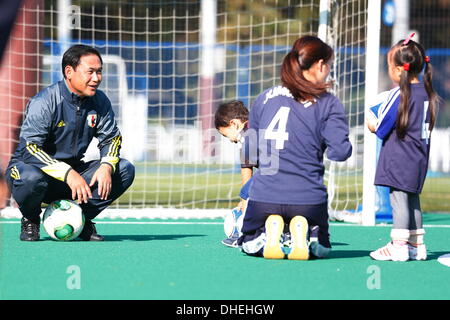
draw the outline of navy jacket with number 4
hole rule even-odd
[[[352,146],[348,138],[349,128],[343,105],[336,97],[328,93],[323,94],[313,103],[309,102],[301,103],[295,100],[287,88],[280,86],[276,86],[265,91],[257,97],[251,108],[249,120],[249,129],[245,132],[246,137],[244,162],[252,163],[260,169],[255,173],[249,195],[250,200],[281,204],[306,205],[324,204],[328,199],[327,192],[323,179],[325,169],[323,161],[325,151],[328,159],[336,161],[345,161],[352,154]]]

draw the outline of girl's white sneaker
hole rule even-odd
[[[382,247],[377,250],[370,253],[371,258],[375,260],[386,261],[407,261],[409,258],[408,245],[406,244],[402,245],[398,245],[394,244],[390,241],[386,246]]]

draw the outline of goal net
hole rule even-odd
[[[353,148],[352,156],[345,162],[334,162],[328,161],[326,176],[329,196],[329,215],[332,220],[362,223],[363,177],[363,164],[365,93],[366,83],[365,79],[368,1],[341,1],[331,0],[322,2],[328,2],[328,14],[327,27],[325,35],[327,42],[335,49],[335,61],[331,76],[334,81],[334,92],[343,104],[346,110],[350,131],[350,138]]]
[[[219,217],[238,204],[241,184],[238,147],[219,135],[211,123],[216,107],[222,102],[238,99],[250,108],[253,101],[263,90],[280,83],[279,76],[281,61],[297,38],[306,34],[318,35],[320,17],[320,0],[274,0],[132,1],[40,0],[26,1],[21,11],[11,39],[11,46],[5,56],[0,97],[8,103],[1,105],[2,122],[1,155],[5,167],[16,142],[21,115],[28,99],[40,89],[62,78],[60,63],[62,54],[70,45],[77,43],[92,45],[101,52],[104,62],[104,78],[101,88],[111,100],[123,137],[122,157],[132,161],[137,169],[134,185],[103,214],[116,217]],[[330,212],[359,212],[362,200],[362,155],[364,112],[364,75],[367,8],[367,1],[330,1],[328,7],[326,40],[335,49],[335,61],[332,75],[335,82],[334,92],[344,104],[350,127],[350,136],[354,149],[352,157],[346,163],[331,163],[327,161],[326,182],[330,193]],[[94,143],[86,154],[86,160],[98,157]],[[4,67],[21,59],[26,62],[13,67]],[[13,69],[23,76],[15,79]],[[30,42],[31,47],[17,45]]]

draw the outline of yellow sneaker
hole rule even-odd
[[[284,259],[285,255],[284,251],[282,249],[281,236],[283,231],[284,225],[283,218],[279,215],[270,215],[266,220],[265,226],[266,232],[266,243],[264,247],[263,254],[264,258],[269,259]]]
[[[296,216],[291,219],[289,226],[292,239],[291,249],[288,255],[288,259],[293,260],[309,260],[309,248],[307,236],[308,236],[308,224],[307,219],[302,216]]]

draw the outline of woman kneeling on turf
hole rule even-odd
[[[344,161],[352,154],[352,147],[348,138],[349,130],[343,106],[336,97],[326,91],[331,85],[326,80],[329,74],[334,57],[333,49],[315,36],[304,36],[297,40],[283,61],[281,69],[281,86],[272,87],[258,96],[250,111],[249,128],[246,132],[244,148],[245,162],[254,163],[259,169],[253,177],[253,183],[249,193],[249,201],[240,239],[238,243],[245,253],[270,259],[284,259],[285,253],[281,240],[283,235],[284,224],[288,223],[291,236],[291,244],[287,253],[289,259],[306,260],[312,257],[326,257],[331,249],[328,230],[327,191],[323,182],[324,168],[323,161],[324,151],[330,160]]]

